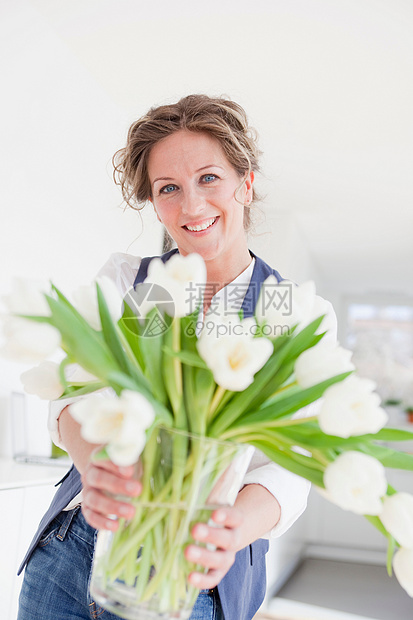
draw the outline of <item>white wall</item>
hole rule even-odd
[[[0,7],[0,43],[2,50],[2,94],[0,124],[1,137],[0,166],[3,181],[0,187],[1,211],[0,240],[0,295],[7,294],[13,276],[51,279],[68,293],[79,284],[88,283],[112,252],[118,251],[141,255],[156,254],[161,248],[161,229],[150,211],[145,212],[142,223],[139,213],[122,210],[120,190],[112,182],[111,157],[118,148],[122,147],[131,118],[105,91],[29,2],[17,1],[12,3],[2,3]],[[0,358],[0,456],[12,452],[8,408],[10,390],[21,390],[19,376],[26,366],[9,363]],[[31,400],[30,410],[39,422],[36,427],[39,434],[44,434],[44,418],[45,404]]]
[[[263,222],[250,237],[250,246],[253,251],[265,260],[281,274],[284,278],[289,279],[299,284],[311,279],[319,283],[321,282],[320,272],[296,223],[292,214],[284,210],[276,210],[262,209]]]

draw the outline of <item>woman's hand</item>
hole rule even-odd
[[[118,529],[118,518],[132,519],[136,510],[132,505],[110,496],[122,495],[136,498],[141,492],[142,488],[141,482],[133,478],[136,466],[120,467],[107,460],[94,461],[90,460],[82,475],[83,492],[82,511],[87,522],[94,528],[114,531]]]
[[[197,572],[190,573],[189,582],[201,589],[213,588],[219,583],[235,562],[235,553],[261,537],[278,523],[281,515],[281,510],[277,500],[267,489],[258,484],[248,484],[238,494],[234,507],[226,507],[220,508],[212,513],[212,519],[218,527],[199,523],[192,528],[192,537],[201,543],[210,543],[216,547],[215,552],[196,545],[189,545],[185,551],[185,557],[190,561],[199,564],[209,570],[205,574]]]
[[[236,553],[242,546],[242,540],[241,529],[244,524],[244,517],[242,512],[234,507],[225,507],[212,512],[212,519],[217,525],[216,527],[201,523],[196,524],[192,530],[192,536],[197,542],[210,544],[216,547],[214,551],[195,545],[188,546],[185,551],[185,556],[187,560],[201,565],[208,569],[207,573],[192,572],[189,577],[189,582],[196,587],[201,589],[214,588],[222,579],[234,563]]]

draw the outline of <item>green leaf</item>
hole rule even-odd
[[[180,388],[176,383],[175,366],[175,358],[167,355],[163,359],[163,378],[166,391],[172,406],[175,416],[182,414],[182,408],[181,408],[183,400]],[[173,327],[164,333],[164,338],[165,346],[173,351]]]
[[[126,373],[130,372],[130,364],[126,356],[121,343],[111,316],[105,299],[100,286],[96,283],[98,305],[103,335],[106,342],[115,359],[116,359],[121,370]]]
[[[380,445],[376,445],[372,443],[365,444],[363,443],[360,447],[360,451],[361,451],[372,456],[381,462],[383,466],[396,469],[409,470],[413,471],[413,454],[394,450],[390,448]]]
[[[83,316],[73,305],[67,298],[56,286],[52,284],[52,290],[56,293],[57,299],[52,298],[51,296],[45,295],[46,300],[50,306],[50,301],[59,302],[64,306],[69,309],[71,312],[78,320],[80,322],[91,329],[92,329],[87,321]]]
[[[233,426],[246,426],[267,423],[273,422],[276,427],[276,421],[285,416],[291,415],[302,408],[314,402],[320,398],[328,387],[346,378],[351,373],[347,372],[332,377],[314,386],[303,389],[294,389],[291,395],[287,389],[284,397],[281,395],[276,401],[253,412],[247,411],[245,415],[241,416]],[[302,430],[297,431],[302,433]]]
[[[140,343],[142,354],[145,360],[145,374],[152,387],[153,394],[164,404],[167,402],[167,394],[165,388],[164,379],[162,374],[164,357],[162,353],[164,337],[162,333],[158,335],[149,337],[141,337],[141,341]]]
[[[199,314],[198,309],[191,314],[181,318],[181,333],[182,349],[196,351],[197,334],[197,323],[199,318]]]
[[[121,370],[125,373],[131,376],[139,387],[150,391],[149,382],[152,386],[152,391],[161,402],[165,402],[165,393],[162,382],[160,379],[160,361],[156,357],[157,350],[156,345],[157,338],[155,337],[150,349],[146,353],[146,362],[147,366],[145,370],[147,378],[145,378],[138,363],[129,359],[123,347],[122,342],[118,333],[118,327],[114,323],[111,317],[105,300],[99,285],[97,285],[98,303],[103,335]],[[144,349],[146,339],[142,336],[140,349]],[[153,372],[149,373],[152,368]]]
[[[359,449],[360,446],[369,444],[376,439],[376,435],[372,434],[356,436],[344,438],[323,433],[316,422],[305,423],[303,418],[303,423],[289,426],[283,426],[282,429],[283,434],[293,441],[299,443],[304,447],[311,447],[319,449],[330,448],[349,450],[350,449]],[[270,428],[277,430],[275,426]]]
[[[22,318],[23,319],[30,320],[34,322],[42,323],[53,324],[50,318],[50,316],[28,315],[24,314],[13,314],[14,317]]]
[[[368,515],[364,515],[367,520],[382,534],[386,537],[388,537],[388,533],[386,529],[383,525],[381,521],[378,516]]]
[[[188,402],[187,406],[188,416],[193,421],[191,426],[194,426],[194,420],[198,426],[198,420],[202,420],[202,423],[196,431],[194,428],[194,432],[198,434],[205,434],[206,432],[208,415],[210,404],[216,388],[216,384],[210,370],[208,369],[194,368],[194,375],[195,397],[193,410],[189,408],[190,406]]]
[[[114,371],[108,374],[107,380],[110,385],[116,392],[119,395],[123,389],[138,391],[147,397],[150,395],[150,391],[141,387],[131,376],[121,371]]]
[[[392,575],[392,562],[394,553],[396,546],[396,542],[394,538],[391,534],[387,535],[388,540],[387,559],[387,563],[386,561],[388,575],[391,577]]]
[[[254,411],[264,402],[273,395],[275,391],[291,377],[296,359],[302,352],[315,345],[324,335],[314,335],[323,320],[323,315],[315,320],[298,333],[288,334],[281,336],[273,342],[275,348],[272,355],[265,366],[256,373],[253,383],[245,390],[234,397],[225,409],[220,411],[211,427],[211,431],[216,437],[232,426],[235,420],[244,412],[248,410]]]
[[[315,333],[325,317],[323,315],[314,320],[298,333],[294,333],[291,337],[291,344],[289,350],[289,359],[296,359],[303,352],[318,343],[322,338],[324,334],[315,335]]]
[[[70,397],[74,397],[86,395],[97,391],[108,386],[106,383],[98,382],[92,382],[75,387],[70,386],[58,400],[64,399]]]
[[[208,367],[201,357],[195,352],[182,350],[180,351],[174,351],[170,346],[164,346],[163,351],[168,355],[180,359],[183,363],[191,366],[209,370]]]
[[[289,452],[278,450],[270,441],[257,439],[258,440],[251,440],[249,443],[263,452],[269,458],[276,463],[288,470],[306,479],[324,489],[323,472],[316,468],[313,463],[314,459],[310,456],[300,455],[291,450]],[[307,459],[312,465],[305,466],[306,460],[303,464],[303,459]]]
[[[257,409],[267,400],[271,398],[277,390],[278,390],[285,384],[292,380],[294,368],[294,362],[284,361],[275,376],[261,389],[253,400],[249,404],[247,411],[251,412]]]
[[[59,299],[58,300],[48,297],[47,299],[51,312],[52,324],[60,331],[62,338],[62,345],[64,349],[70,353],[70,357],[75,360],[87,371],[100,378],[105,379],[108,373],[119,368],[116,359],[114,359],[105,342],[101,333],[96,332],[79,314],[69,302]]]
[[[134,313],[124,299],[123,314],[118,324],[120,329],[127,341],[143,373],[145,369],[145,360],[141,350],[141,335],[143,331],[143,327]]]
[[[196,369],[193,367],[188,365],[184,365],[183,368],[184,399],[186,412],[188,410],[188,427],[190,432],[201,435],[201,434],[205,434],[205,423],[201,412],[197,415],[193,415],[194,411],[197,411],[197,394],[195,386],[195,375]]]
[[[413,440],[413,431],[406,430],[402,429],[396,429],[385,427],[376,433],[374,436],[377,440],[394,442],[399,441],[409,441]]]

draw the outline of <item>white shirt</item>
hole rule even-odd
[[[266,488],[277,500],[281,508],[281,516],[277,524],[265,537],[275,538],[280,536],[289,529],[306,508],[308,494],[311,486],[308,481],[292,473],[269,460],[263,453],[256,449],[249,465],[243,484],[258,484]],[[98,273],[98,277],[106,276],[112,279],[123,297],[133,285],[141,258],[127,254],[117,253],[111,255],[107,262]],[[58,419],[63,408],[82,397],[74,397],[57,401],[53,401],[50,405],[49,419],[48,426],[53,442],[64,449],[58,426]],[[255,258],[246,269],[230,285],[238,284],[245,290],[251,279]],[[226,295],[226,304],[231,304],[231,310],[238,310],[241,306],[243,300],[238,298],[231,301],[231,295]],[[300,411],[300,415],[314,415],[317,411],[317,404],[313,404]],[[222,301],[227,286],[223,288],[212,299],[211,305]],[[81,502],[81,493],[70,502],[66,511]],[[113,393],[108,389],[100,393]]]

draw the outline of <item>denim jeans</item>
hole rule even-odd
[[[89,588],[96,532],[84,519],[79,507],[72,510],[60,513],[49,525],[26,567],[19,602],[18,620],[88,620],[96,618],[100,620],[119,620],[119,617],[103,609],[90,597]],[[224,620],[217,590],[201,590],[189,620]]]

